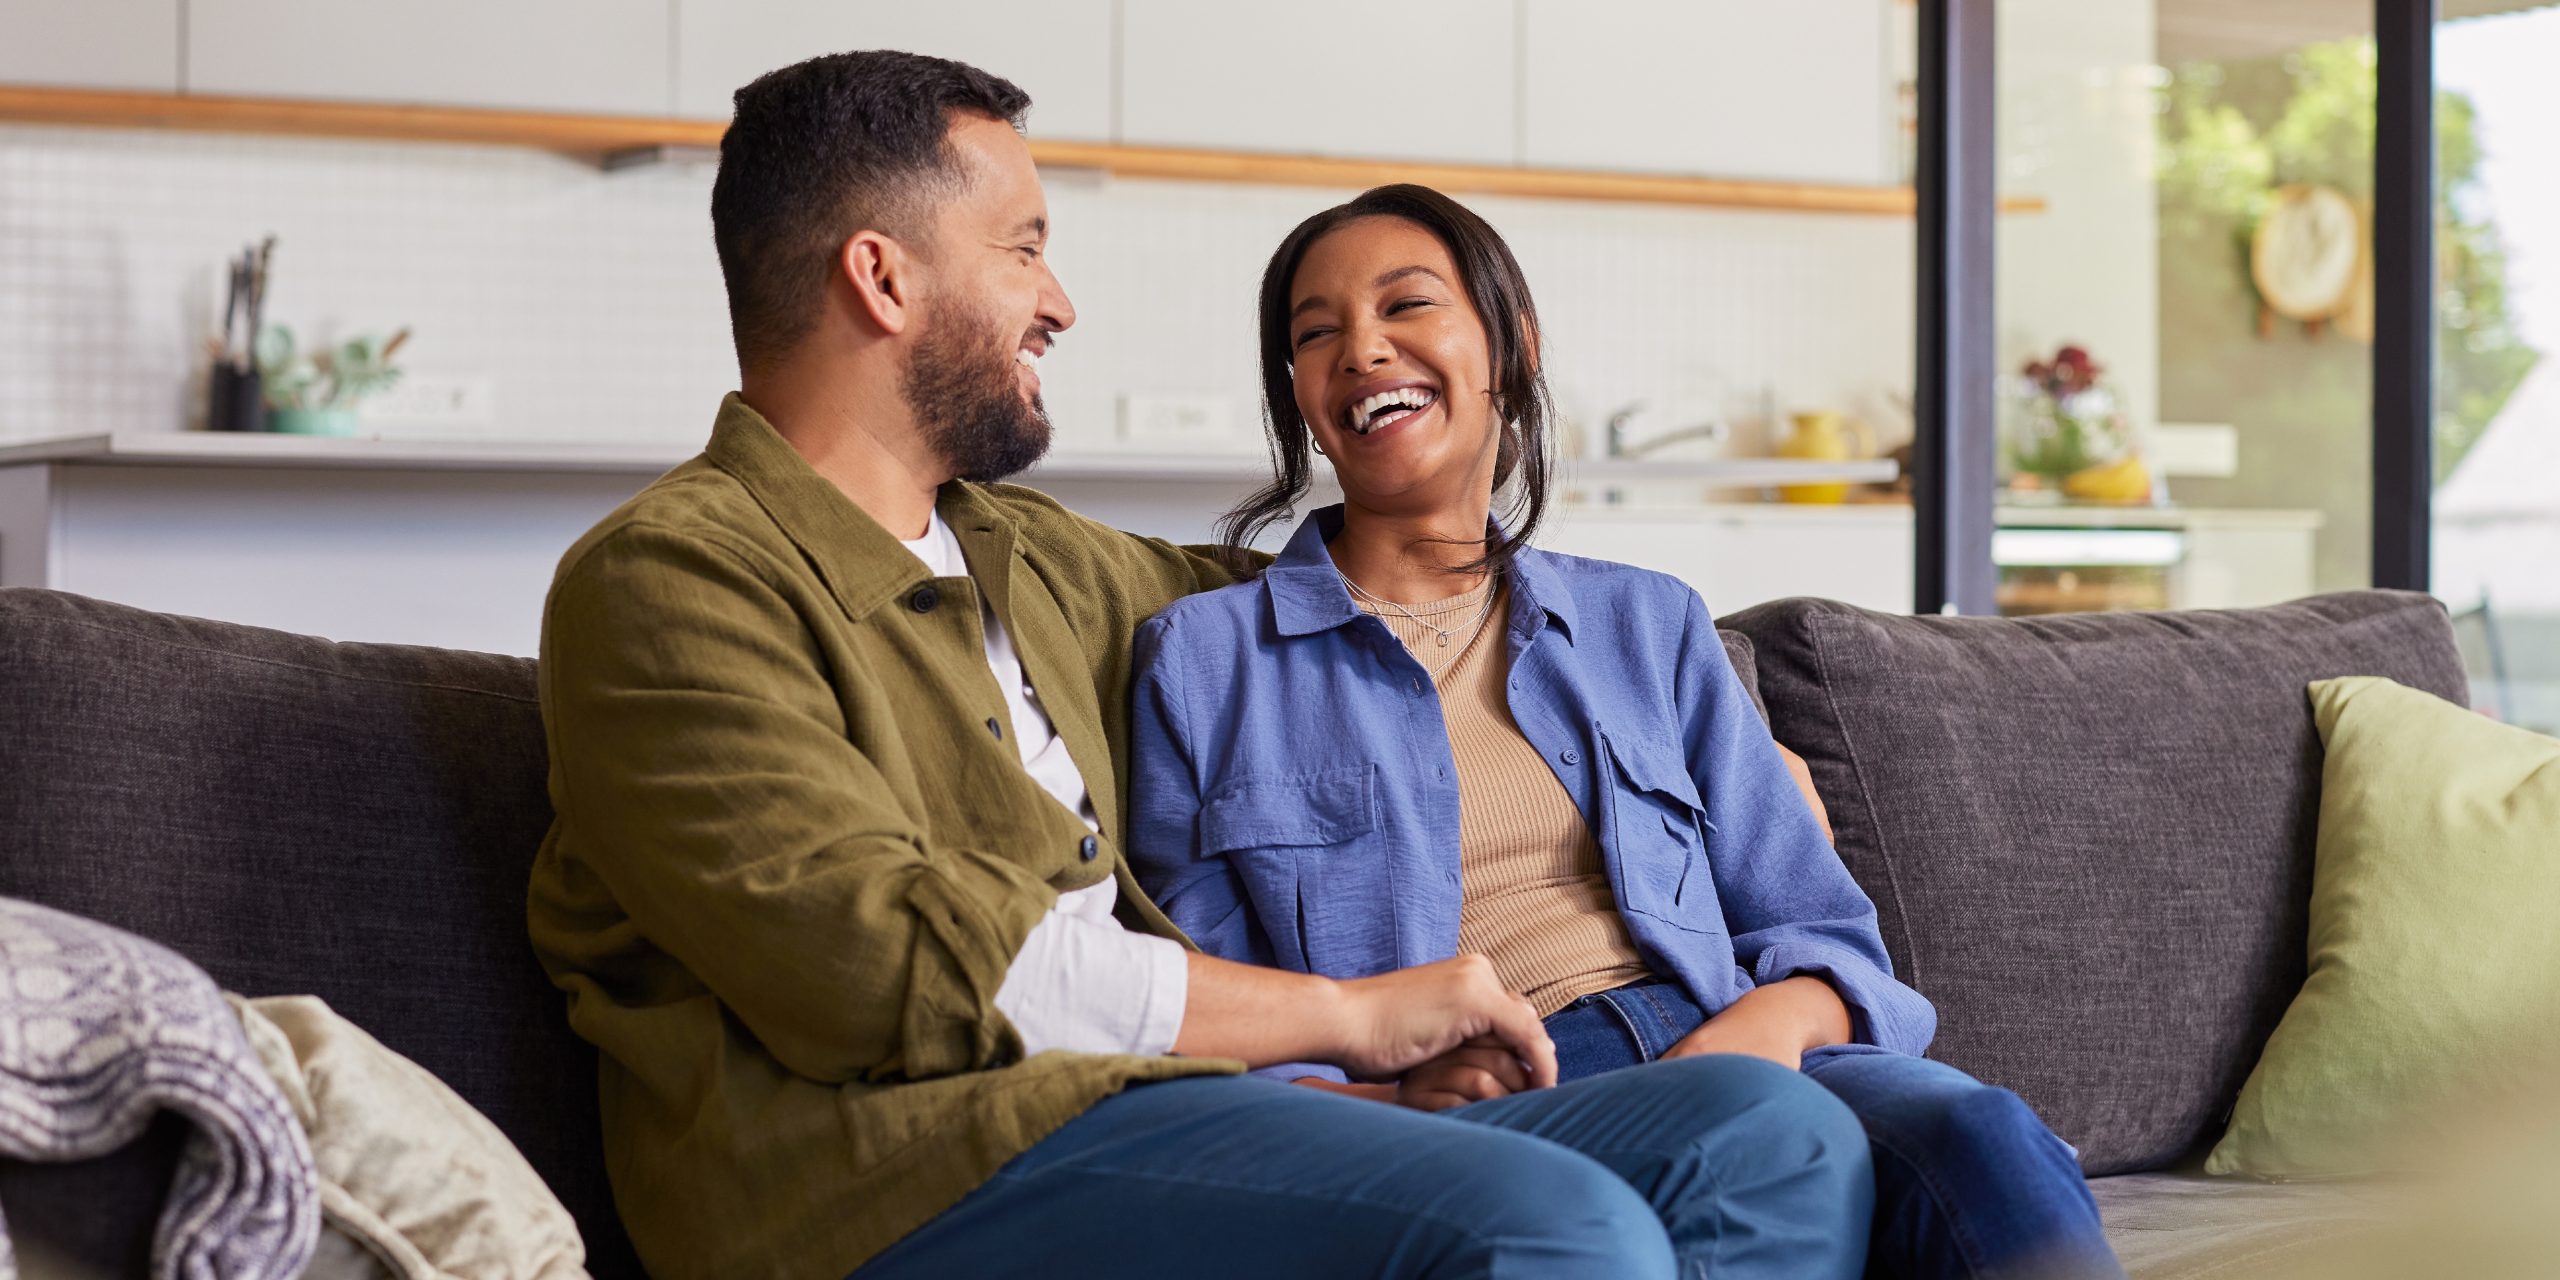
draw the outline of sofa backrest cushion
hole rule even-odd
[[[444,1081],[506,1132],[579,1220],[597,1276],[639,1274],[612,1205],[599,1136],[594,1053],[567,1029],[561,997],[547,982],[526,939],[525,904],[530,863],[549,823],[544,740],[530,659],[399,646],[352,644],[148,612],[47,590],[0,590],[0,893],[94,917],[171,946],[243,995],[313,994]]]
[[[2020,1093],[2099,1175],[2164,1167],[2190,1157],[2214,1137],[2249,1069],[2302,979],[2322,756],[2306,685],[2344,675],[2379,675],[2459,701],[2466,686],[2445,610],[2426,595],[2355,591],[2254,610],[2070,615],[2008,619],[1897,616],[1801,598],[1758,606],[1722,620],[1751,637],[1775,736],[1808,760],[1848,867],[1874,900],[1896,971],[1937,1005],[1940,1029],[1929,1055]]]

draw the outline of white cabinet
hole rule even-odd
[[[179,0],[6,0],[0,3],[0,83],[171,92],[178,90]]]
[[[1892,74],[1887,65],[1888,0],[1520,0],[1525,5],[1522,68],[1524,162],[1533,166],[1856,184],[1886,183],[1892,170]]]
[[[1794,596],[1824,597],[1886,612],[1908,612],[1913,598],[1914,523],[1910,507],[1884,504],[1835,506],[1733,503],[1685,508],[1558,505],[1552,508],[1538,544],[1563,553],[1637,565],[1681,578],[1698,591],[1714,614],[1723,615],[1770,600]]]
[[[431,4],[357,0],[188,0],[185,55],[186,87],[190,92],[634,115],[663,115],[669,110],[670,0],[438,0]]]
[[[735,90],[768,71],[825,53],[862,49],[895,49],[956,59],[1014,82],[1032,96],[1031,132],[1038,137],[1102,141],[1111,137],[1113,50],[1112,0],[972,0],[968,3],[921,4],[908,0],[677,0],[675,111],[690,118],[727,119]]]
[[[1516,4],[1489,0],[1296,0],[1288,4],[1202,3],[1198,0],[1123,0],[1121,140],[1130,144],[1501,164],[1518,160]]]

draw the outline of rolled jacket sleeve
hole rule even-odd
[[[822,1083],[910,1081],[981,1069],[1020,1057],[1022,1040],[994,1002],[1016,954],[1058,895],[1026,869],[991,851],[930,843],[901,810],[879,768],[848,740],[841,709],[802,620],[747,553],[704,535],[633,524],[598,542],[561,574],[550,601],[542,674],[558,803],[574,813],[582,857],[648,942],[679,960],[791,1072]]]
[[[1759,986],[1796,976],[1818,976],[1830,984],[1851,1012],[1852,1041],[1917,1056],[1934,1037],[1935,1010],[1923,996],[1894,977],[1871,901],[1843,865],[1798,789],[1726,656],[1704,602],[1691,592],[1679,688],[1686,751],[1715,834],[1716,851],[1708,860],[1738,961]]]

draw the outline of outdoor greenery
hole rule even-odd
[[[2280,183],[2324,184],[2362,201],[2372,197],[2376,89],[2374,45],[2370,37],[2313,45],[2281,58],[2245,63],[2189,63],[2173,71],[2161,119],[2160,212],[2164,247],[2225,244],[2241,290],[2255,300],[2247,280],[2247,245],[2267,196]],[[2436,394],[2437,480],[2451,473],[2537,359],[2507,315],[2507,258],[2493,220],[2476,206],[2480,153],[2475,106],[2461,94],[2438,94],[2437,239],[2442,268]]]

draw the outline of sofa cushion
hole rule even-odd
[[[1874,900],[1896,971],[1937,1005],[1941,1025],[1930,1055],[2022,1094],[2098,1174],[2168,1167],[2213,1138],[2246,1073],[2303,977],[2307,904],[2319,792],[2320,748],[2305,689],[2311,681],[2351,674],[2381,675],[2445,697],[2461,697],[2465,680],[2443,607],[2424,595],[2358,591],[2253,610],[1996,619],[1892,616],[1825,601],[1777,601],[1723,619],[1751,637],[1776,737],[1808,760],[1848,867]]]
[[[351,644],[147,612],[54,591],[0,589],[0,892],[90,916],[169,945],[244,995],[314,994],[449,1085],[509,1135],[579,1221],[596,1275],[637,1274],[603,1171],[592,1051],[573,1036],[526,939],[525,896],[531,860],[549,825],[545,749],[531,660],[400,646]]]
[[[2560,903],[2560,742],[2384,680],[2360,677],[2315,683],[2309,693],[2326,754],[2308,937],[2308,974],[2237,1097],[2232,1124],[2205,1165],[2208,1172],[2291,1178],[2328,1178],[2421,1168],[2444,1161],[2476,1127],[2507,1127],[2513,1108],[2553,1098],[2552,1064],[2560,1059],[2560,933],[2550,922]]]

